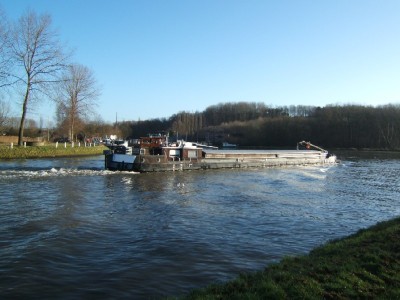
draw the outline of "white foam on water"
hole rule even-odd
[[[0,170],[0,179],[14,178],[14,179],[19,177],[24,178],[36,178],[51,177],[74,176],[103,176],[107,175],[128,174],[139,174],[135,172],[117,172],[105,170],[76,169],[60,168],[50,168],[52,169],[38,170]]]

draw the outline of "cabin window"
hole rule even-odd
[[[188,158],[197,158],[197,150],[188,150]]]
[[[175,150],[171,149],[169,152],[169,156],[172,157],[180,157],[180,150]]]

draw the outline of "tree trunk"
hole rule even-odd
[[[26,93],[24,99],[22,114],[20,122],[18,140],[18,145],[21,146],[23,145],[23,141],[24,125],[25,119],[26,117],[27,107],[29,96],[30,85],[28,82]]]
[[[71,113],[70,122],[70,140],[71,142],[75,141],[73,140],[74,134],[74,128],[75,118],[73,113]]]

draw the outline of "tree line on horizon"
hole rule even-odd
[[[223,141],[236,144],[242,147],[294,147],[298,141],[306,140],[326,148],[389,149],[400,150],[400,105],[391,104],[374,107],[358,105],[329,105],[324,107],[306,106],[294,106],[268,107],[264,103],[244,102],[237,103],[223,103],[211,106],[202,112],[180,112],[168,118],[139,121],[127,121],[119,123],[118,127],[123,136],[129,138],[138,138],[153,133],[167,133],[171,136],[192,141],[211,143],[215,145],[221,145]]]

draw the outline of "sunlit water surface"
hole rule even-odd
[[[259,270],[287,255],[303,254],[330,240],[348,235],[378,222],[400,215],[400,159],[377,159],[343,158],[341,165],[325,167],[267,168],[255,169],[180,172],[141,174],[104,171],[103,156],[86,158],[69,158],[11,161],[0,161],[0,295],[4,298],[88,298],[105,299],[128,298],[156,298],[183,295],[194,289],[235,278],[238,274]]]

